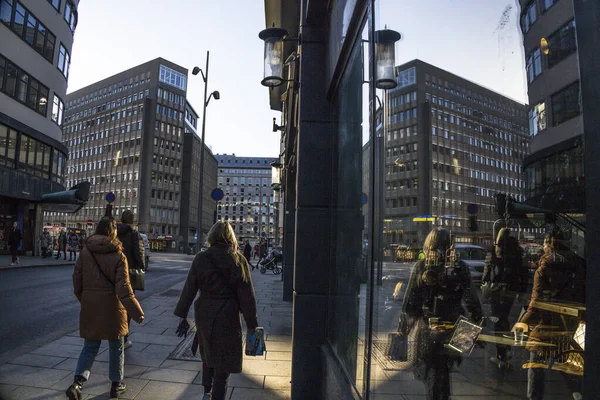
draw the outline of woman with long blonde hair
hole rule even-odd
[[[209,248],[197,254],[192,264],[184,287],[174,313],[181,318],[179,329],[187,324],[186,319],[192,303],[199,291],[200,295],[194,305],[195,322],[197,330],[199,350],[203,362],[202,383],[205,392],[204,399],[224,400],[230,373],[240,373],[242,369],[242,337],[240,313],[244,316],[247,328],[252,331],[258,326],[255,295],[247,260],[238,250],[238,243],[231,225],[226,221],[218,221],[209,231],[207,241]]]

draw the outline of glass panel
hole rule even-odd
[[[4,92],[11,97],[15,97],[17,85],[17,80],[18,70],[15,65],[11,64],[12,63],[7,63],[6,72],[6,80]]]
[[[19,3],[16,3],[16,7],[15,11],[13,24],[12,26],[14,31],[21,37],[23,36],[25,23],[25,15],[26,11],[25,10]]]
[[[27,157],[29,145],[29,137],[22,135],[21,134],[21,138],[19,146],[19,160],[18,160],[20,164],[24,164],[27,162]],[[19,166],[22,167],[21,165]]]
[[[13,0],[0,0],[0,21],[1,21],[7,24],[10,24],[12,14]]]
[[[48,61],[53,62],[54,51],[55,45],[55,37],[52,33],[48,32],[47,31],[47,36],[44,48],[44,56]]]
[[[11,160],[15,160],[16,156],[16,148],[17,136],[17,132],[9,129],[8,132],[8,136],[7,155],[6,153],[7,158]]]
[[[27,20],[27,25],[25,39],[30,45],[34,45],[34,39],[37,21],[30,13]]]
[[[35,165],[35,160],[36,148],[38,144],[39,143],[35,140],[31,138],[29,138],[29,140],[27,150],[28,155],[27,156],[27,164],[32,167],[36,166]]]
[[[38,22],[38,23],[35,46],[37,52],[43,55],[44,53],[44,46],[46,34],[46,30],[45,26]]]

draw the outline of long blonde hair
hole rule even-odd
[[[229,252],[233,258],[236,264],[241,268],[242,278],[245,282],[249,282],[250,278],[250,274],[246,259],[238,251],[238,243],[233,229],[228,221],[217,221],[211,228],[209,232],[208,231],[207,242],[208,246],[212,246],[216,244],[225,244],[229,246]]]

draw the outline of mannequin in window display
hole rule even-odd
[[[468,268],[449,259],[452,253],[450,231],[436,226],[426,237],[423,248],[424,259],[418,260],[412,270],[403,303],[403,317],[408,325],[418,324],[417,345],[417,354],[414,369],[415,378],[424,382],[426,386],[428,400],[446,400],[450,398],[450,371],[453,366],[461,363],[460,353],[447,349],[443,346],[448,342],[453,332],[450,326],[456,322],[461,315],[479,323],[482,315],[481,305],[471,291],[471,277]],[[464,315],[463,301],[470,315]]]

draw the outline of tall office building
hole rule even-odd
[[[217,154],[218,166],[218,185],[224,191],[225,197],[217,203],[217,219],[229,221],[234,229],[238,239],[247,239],[253,242],[261,238],[266,238],[270,242],[276,238],[275,232],[278,228],[274,215],[274,192],[271,186],[272,170],[271,164],[278,161],[278,158],[255,157],[239,157],[235,155]]]
[[[182,190],[180,222],[180,232],[187,244],[186,252],[201,250],[196,246],[197,240],[197,228],[200,173],[200,162],[201,140],[196,130],[197,126],[198,115],[191,105],[186,101],[184,136],[183,155],[183,171],[191,171],[182,175]],[[215,202],[211,197],[211,193],[217,186],[217,160],[208,147],[204,146],[204,168],[205,174],[203,182],[203,207],[202,223],[203,237],[206,241],[207,234],[215,221]]]
[[[524,160],[523,165],[526,175],[526,192],[527,202],[532,205],[564,212],[585,213],[585,200],[583,142],[583,119],[581,114],[579,72],[578,56],[573,4],[573,0],[521,0],[521,23],[526,61],[529,102],[529,132],[531,136],[531,155]]]
[[[492,226],[497,217],[493,196],[497,193],[507,193],[518,199],[523,200],[524,182],[520,165],[529,152],[529,141],[527,133],[527,106],[418,59],[397,67],[398,87],[387,92],[387,108],[378,114],[377,129],[385,131],[385,203],[384,238],[386,244],[401,244],[421,246],[431,224],[426,221],[431,217],[433,225],[440,225],[451,230],[455,241],[473,242],[474,238],[491,238]],[[388,122],[383,124],[385,114]]]
[[[92,183],[90,199],[84,209],[73,215],[61,216],[69,226],[80,228],[87,226],[92,228],[105,213],[106,204],[105,195],[110,192],[115,193],[114,214],[118,216],[126,209],[133,210],[139,231],[147,233],[152,249],[160,251],[183,251],[188,240],[187,233],[180,230],[181,213],[190,211],[181,209],[182,198],[185,194],[182,190],[182,177],[188,174],[183,165],[184,130],[186,126],[186,106],[187,70],[160,57],[110,77],[69,94],[66,99],[65,123],[63,127],[63,140],[69,151],[67,183],[71,185],[86,180]],[[217,172],[204,169],[206,174]]]
[[[72,45],[77,21],[78,0],[0,0],[0,206],[0,253],[7,252],[6,234],[14,221],[18,222],[23,234],[21,252],[36,252],[36,243],[42,227],[42,214],[41,195],[64,190],[64,175],[68,150],[62,143],[61,125],[62,125]]]

